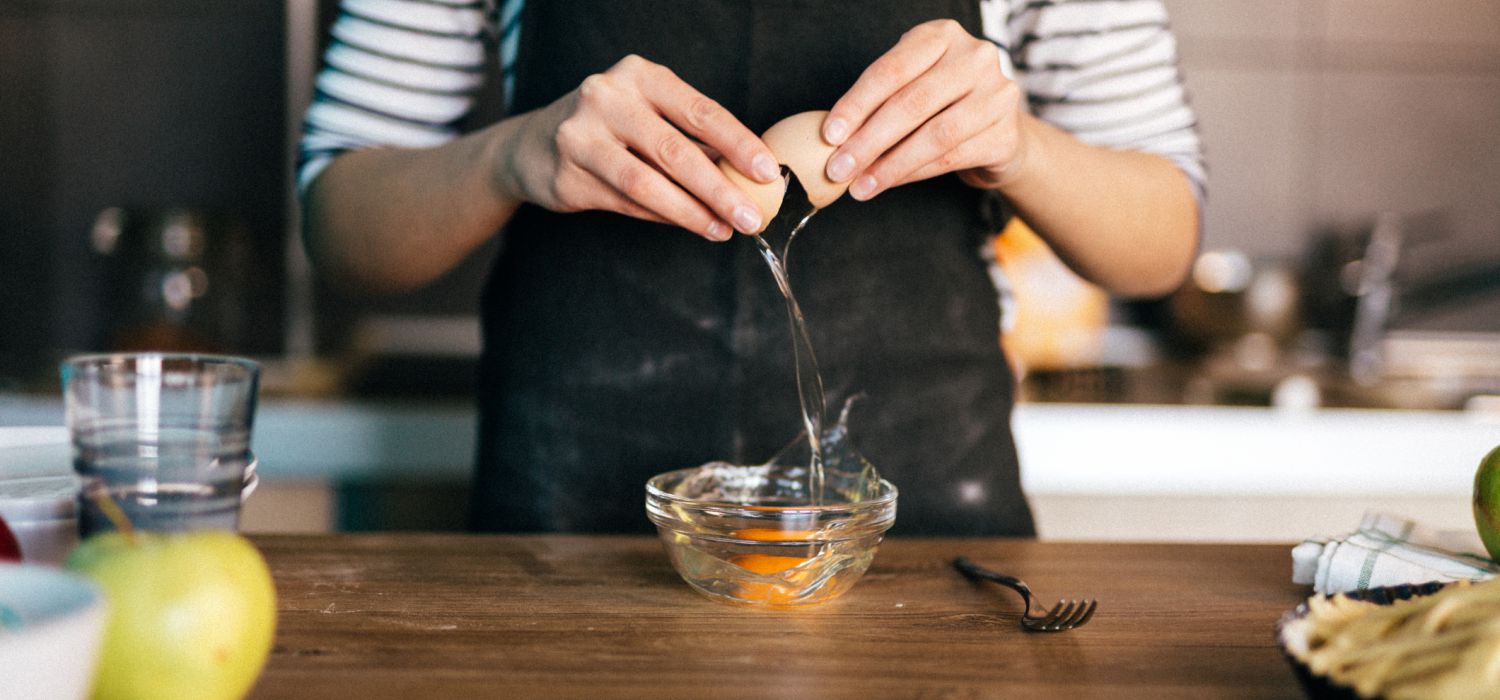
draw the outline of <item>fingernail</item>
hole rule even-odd
[[[832,158],[827,165],[827,174],[830,180],[837,182],[842,182],[852,175],[855,165],[853,157],[846,153],[840,153]]]
[[[848,125],[846,121],[840,118],[835,117],[827,120],[824,125],[824,137],[825,141],[832,145],[841,145],[848,136]]]
[[[760,214],[750,207],[745,206],[735,207],[733,214],[733,219],[736,228],[743,233],[752,234],[758,231],[761,227],[762,219]]]
[[[849,191],[852,197],[862,201],[869,198],[873,193],[877,186],[876,180],[871,176],[866,175],[862,177],[849,187]]]
[[[731,236],[731,231],[727,225],[715,219],[708,227],[707,236],[711,239],[721,241],[728,240]]]
[[[752,168],[756,177],[763,182],[769,182],[775,179],[779,174],[779,169],[773,158],[764,154],[759,154],[754,157],[752,161]]]

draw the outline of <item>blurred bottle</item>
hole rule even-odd
[[[137,210],[116,207],[103,210],[97,217],[91,233],[92,249],[107,262],[106,298],[101,301],[108,312],[107,335],[109,349],[120,351],[228,352],[244,343],[246,330],[246,291],[252,278],[249,232],[245,225],[236,219],[191,209]]]

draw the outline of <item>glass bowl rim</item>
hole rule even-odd
[[[663,501],[688,507],[738,508],[763,512],[773,512],[791,515],[812,515],[843,511],[855,514],[870,511],[878,511],[894,507],[898,494],[898,488],[885,478],[880,479],[880,495],[864,501],[798,506],[758,506],[730,501],[697,499],[674,495],[661,489],[657,484],[672,477],[701,470],[705,465],[668,471],[652,476],[646,483],[647,499]],[[772,468],[772,465],[731,465],[742,469]]]

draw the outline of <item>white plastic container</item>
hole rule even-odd
[[[66,427],[20,427],[16,428],[0,428],[0,514],[17,538],[25,562],[61,566],[77,541],[76,502],[79,481],[71,472],[71,448]]]
[[[20,546],[23,562],[61,566],[78,541],[77,508],[78,478],[68,475],[54,475],[11,479],[0,478],[0,514],[15,536]]]

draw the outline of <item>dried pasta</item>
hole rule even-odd
[[[1338,595],[1330,597],[1315,596],[1308,601],[1309,614],[1286,627],[1289,650],[1316,674],[1326,676],[1368,698],[1382,697],[1391,700],[1500,698],[1500,579],[1478,584],[1454,583],[1435,594],[1382,605]]]

